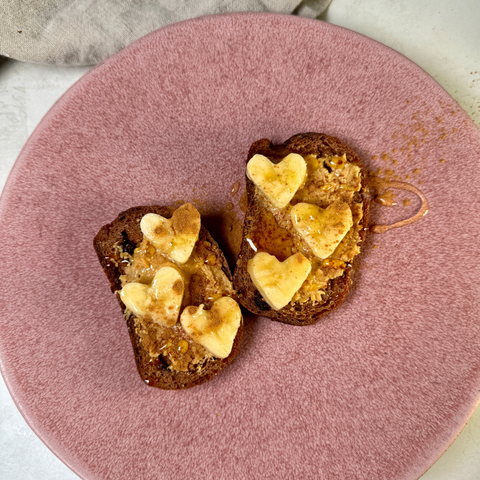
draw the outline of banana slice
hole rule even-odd
[[[184,263],[189,259],[199,235],[201,223],[200,214],[192,204],[186,203],[177,209],[173,214],[171,219],[167,219],[160,215],[152,213],[145,215],[142,219],[140,223],[141,230],[144,236],[161,252],[169,256],[171,259],[180,264]]]
[[[277,164],[273,164],[267,157],[259,154],[254,155],[247,164],[247,176],[277,208],[283,208],[288,204],[305,180],[307,172],[307,166],[303,157],[299,154],[291,153],[285,157],[282,161]]]
[[[122,301],[128,309],[138,316],[150,316],[158,325],[170,327],[174,326],[178,319],[184,292],[184,282],[180,273],[174,267],[162,267],[157,272],[151,285],[147,285],[134,282],[126,284],[120,292],[120,297]]]
[[[236,334],[240,325],[242,315],[238,303],[230,297],[222,297],[214,302],[211,310],[204,310],[203,304],[198,307],[192,306],[187,307],[182,313],[180,319],[183,328],[192,339],[203,346],[216,357],[221,358],[226,358],[230,354]]]
[[[352,213],[348,204],[341,201],[336,201],[324,209],[312,204],[300,203],[294,206],[291,211],[291,217],[294,227],[308,244],[312,250],[315,256],[324,259],[331,255],[353,225]]]
[[[287,258],[284,262],[280,262],[277,258],[265,252],[258,252],[248,263],[247,270],[255,286],[259,291],[267,303],[275,310],[279,310],[288,304],[307,278],[311,270],[311,263],[303,254],[297,253]]]

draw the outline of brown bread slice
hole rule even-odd
[[[243,319],[237,332],[230,355],[223,359],[207,355],[204,361],[188,371],[177,371],[169,369],[168,360],[161,354],[153,359],[145,342],[146,337],[140,332],[145,331],[144,324],[138,317],[127,311],[117,292],[122,288],[120,276],[125,274],[125,264],[120,254],[125,253],[132,255],[135,249],[144,240],[140,227],[140,220],[148,213],[155,213],[169,219],[175,210],[174,208],[157,206],[138,206],[130,209],[122,213],[111,223],[102,227],[94,240],[94,247],[101,265],[111,285],[112,292],[116,295],[125,317],[138,371],[141,377],[148,385],[165,389],[178,389],[189,388],[209,381],[232,361],[239,350],[243,327]],[[222,272],[233,293],[232,276],[225,258],[219,246],[202,225],[193,253]],[[210,309],[212,302],[211,298],[215,293],[222,294],[222,289],[199,271],[190,277],[184,299],[188,304],[182,304],[182,309],[189,305],[198,306],[203,303],[206,309]],[[172,335],[178,339],[188,339],[178,321]]]
[[[358,255],[346,268],[342,276],[330,280],[320,303],[309,301],[304,303],[292,302],[277,311],[268,305],[254,285],[247,270],[247,263],[256,253],[246,240],[254,238],[261,224],[264,230],[262,234],[266,237],[273,238],[280,235],[285,235],[285,229],[279,234],[278,224],[270,222],[266,229],[264,220],[265,210],[256,199],[256,187],[250,179],[246,176],[246,187],[248,202],[244,222],[242,243],[234,274],[234,283],[240,303],[253,313],[278,321],[298,326],[314,324],[319,321],[322,317],[336,308],[345,300],[352,281],[352,272],[358,263]],[[360,239],[359,246],[365,239],[367,232],[370,197],[364,167],[355,152],[335,137],[317,133],[306,133],[293,136],[281,145],[274,145],[267,139],[261,139],[251,145],[248,155],[247,162],[256,154],[261,154],[270,159],[273,163],[277,163],[290,153],[297,153],[303,156],[314,155],[319,158],[325,157],[346,155],[347,161],[360,167],[362,182],[362,187],[357,197],[358,202],[363,202],[363,216],[359,233]],[[258,251],[269,251],[263,248]],[[279,258],[280,262],[285,259]]]

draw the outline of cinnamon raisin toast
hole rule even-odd
[[[178,320],[173,327],[158,325],[150,318],[136,314],[125,305],[121,298],[122,287],[131,282],[150,283],[157,268],[165,263],[165,256],[160,252],[146,239],[139,224],[144,216],[152,213],[170,219],[174,213],[175,208],[156,206],[134,207],[122,213],[112,222],[102,227],[94,239],[94,247],[101,265],[111,285],[112,292],[116,295],[125,318],[133,349],[137,368],[141,377],[148,385],[165,389],[180,389],[192,387],[209,381],[232,361],[239,350],[243,327],[242,318],[227,357],[219,358],[187,334]],[[202,224],[191,255],[187,263],[179,266],[173,265],[183,276],[185,287],[181,307],[182,311],[203,305],[208,311],[218,298],[233,296],[232,277],[226,260],[220,248]]]
[[[242,243],[234,274],[234,283],[240,303],[253,313],[292,325],[308,325],[316,323],[329,312],[333,311],[345,300],[352,281],[352,271],[357,265],[360,246],[365,239],[367,232],[370,199],[366,176],[363,165],[356,153],[337,138],[317,133],[306,133],[293,136],[281,145],[274,145],[267,139],[261,139],[251,145],[246,164],[256,155],[267,157],[275,166],[290,154],[299,154],[306,161],[307,173],[304,181],[288,204],[283,208],[274,205],[260,188],[247,175],[246,184],[248,203],[244,221]],[[260,293],[251,274],[253,257],[262,252],[267,252],[281,262],[300,253],[311,263],[311,269],[306,279],[290,301],[282,308],[273,308],[267,298]],[[312,239],[301,235],[293,224],[292,210],[298,203],[317,206],[324,210],[336,202],[351,210],[352,225],[332,254],[325,258],[316,256],[307,240]]]

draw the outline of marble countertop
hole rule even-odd
[[[473,0],[454,2],[443,0],[419,0],[415,2],[404,0],[335,0],[321,17],[322,20],[354,30],[395,49],[421,66],[452,96],[480,128],[480,12],[480,2]],[[0,62],[0,189],[4,185],[18,154],[38,123],[60,96],[92,67],[55,67],[21,63],[8,59]],[[79,478],[43,444],[28,426],[14,404],[2,378],[0,376],[0,477],[4,480],[71,480]],[[478,480],[480,476],[480,409],[477,409],[457,439],[429,471],[423,476],[421,480]]]

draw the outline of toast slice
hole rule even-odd
[[[94,239],[94,247],[101,265],[111,285],[111,290],[117,297],[126,321],[139,375],[148,385],[165,389],[180,389],[192,387],[209,381],[232,361],[239,349],[243,327],[241,315],[230,353],[225,358],[221,358],[197,342],[185,331],[179,319],[173,326],[158,325],[148,314],[141,315],[127,308],[120,295],[125,285],[135,283],[150,284],[159,268],[166,265],[180,272],[184,282],[184,290],[180,310],[180,320],[187,310],[203,305],[206,311],[211,310],[216,300],[234,295],[231,272],[219,246],[202,224],[188,262],[181,264],[174,262],[152,244],[141,231],[141,220],[148,214],[156,214],[170,220],[176,209],[154,205],[134,207],[122,213],[111,223],[102,227]],[[190,204],[185,205],[196,211]]]
[[[242,243],[234,274],[234,283],[240,303],[253,313],[292,325],[309,325],[318,322],[322,317],[336,308],[345,300],[352,281],[352,271],[357,266],[361,243],[366,239],[370,199],[364,167],[355,152],[336,138],[318,133],[306,133],[293,136],[281,145],[274,145],[267,139],[262,139],[252,144],[248,154],[247,163],[257,154],[266,157],[276,166],[291,153],[298,154],[305,160],[307,169],[304,181],[285,207],[274,204],[268,195],[247,174],[246,187],[248,202],[244,222]],[[326,253],[313,250],[311,238],[301,234],[294,224],[296,217],[292,216],[292,209],[300,204],[315,205],[325,210],[333,203],[351,211],[351,228],[343,228],[348,231],[333,252],[325,258]],[[260,252],[266,252],[282,262],[295,255],[310,261],[311,269],[303,282],[301,277],[299,281],[301,286],[285,306],[276,309],[272,299],[267,298],[265,292],[260,293],[261,286],[258,282],[264,272],[252,270],[256,260],[261,269],[266,264]]]

